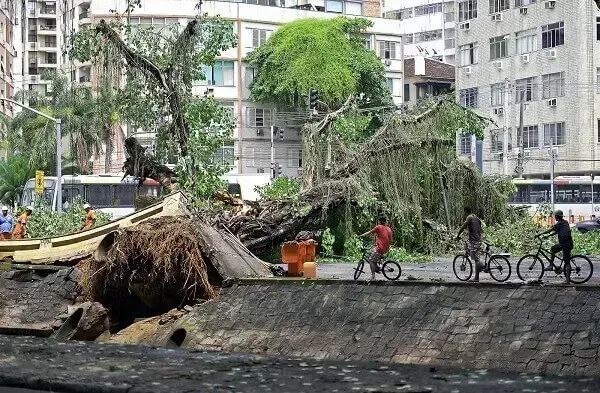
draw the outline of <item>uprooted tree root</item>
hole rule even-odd
[[[200,299],[210,299],[217,296],[212,284],[218,285],[220,278],[214,268],[205,261],[192,220],[181,217],[164,217],[159,219],[149,220],[134,227],[123,229],[116,234],[114,243],[108,253],[105,261],[89,260],[81,263],[82,277],[80,284],[85,295],[92,300],[100,302],[111,310],[111,316],[121,327],[130,323],[136,318],[157,315]]]

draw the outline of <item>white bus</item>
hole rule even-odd
[[[111,214],[114,220],[134,212],[135,208],[135,200],[138,195],[145,195],[155,197],[162,197],[162,188],[159,183],[151,179],[146,179],[138,189],[138,180],[128,177],[122,180],[122,176],[116,175],[67,175],[62,177],[62,200],[63,208],[67,208],[74,198],[80,197],[99,211]],[[44,182],[44,192],[41,196],[46,204],[56,210],[57,204],[56,185],[57,177],[45,177]],[[21,205],[26,206],[32,204],[35,197],[35,179],[30,179],[25,185],[21,199]]]
[[[592,180],[591,176],[559,176],[554,179],[555,210],[562,210],[566,216],[582,217],[587,220],[593,216],[597,217],[600,216],[600,176],[596,177]],[[551,180],[547,179],[526,179],[519,178],[513,179],[513,183],[516,187],[517,191],[511,199],[511,204],[517,206],[527,205],[534,215],[539,206],[543,204],[550,204],[551,200],[550,196]]]

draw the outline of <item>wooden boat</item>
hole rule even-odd
[[[161,202],[135,212],[129,215],[90,230],[54,238],[13,240],[0,241],[0,260],[9,260],[14,263],[47,264],[67,264],[84,258],[93,254],[98,259],[103,259],[106,248],[107,250],[114,240],[114,233],[120,229],[136,225],[146,220],[163,216],[177,216],[185,213],[187,200],[184,194],[180,192],[176,192],[165,197]]]

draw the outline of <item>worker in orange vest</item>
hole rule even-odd
[[[96,216],[94,210],[90,205],[86,203],[84,206],[83,206],[86,212],[86,216],[84,220],[84,224],[80,231],[84,231],[92,228],[96,221]]]
[[[26,235],[26,225],[29,217],[33,211],[33,206],[27,206],[23,215],[22,213],[17,222],[13,231],[13,239],[24,239]]]

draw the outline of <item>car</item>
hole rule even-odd
[[[600,218],[596,218],[596,219],[579,222],[575,224],[575,228],[581,233],[585,233],[593,231],[600,230]]]

